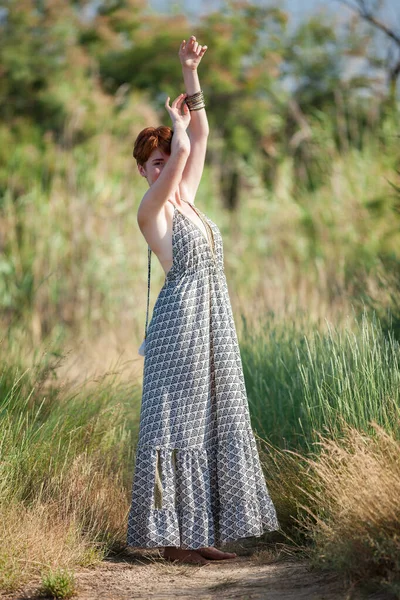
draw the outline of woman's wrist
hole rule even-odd
[[[188,126],[181,121],[172,121],[172,128],[174,131],[180,129],[183,131],[186,131],[187,127]]]
[[[200,91],[201,89],[200,83],[197,71],[197,68],[193,69],[183,68],[182,70],[185,87],[187,95],[190,96]]]
[[[182,70],[185,71],[197,71],[198,65],[196,65],[192,67],[185,65],[184,66],[181,62]]]

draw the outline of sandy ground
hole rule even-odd
[[[105,561],[93,568],[81,568],[75,572],[77,592],[75,600],[171,600],[176,598],[184,600],[208,599],[239,600],[360,600],[365,598],[376,600],[389,600],[390,596],[379,594],[363,594],[346,589],[334,575],[313,572],[304,560],[285,559],[268,563],[268,553],[259,552],[249,556],[239,556],[234,559],[213,562],[205,566],[182,564],[165,561],[158,550],[137,550],[129,549],[119,555]],[[34,599],[36,586],[31,584],[30,588],[13,595],[0,595],[5,600]]]

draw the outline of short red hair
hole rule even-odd
[[[171,143],[173,131],[170,127],[164,126],[160,126],[156,128],[152,127],[148,127],[142,130],[138,135],[134,143],[133,156],[136,160],[137,164],[144,166],[153,151],[158,148],[166,154],[170,155],[171,151]]]

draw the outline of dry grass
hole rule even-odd
[[[194,564],[186,563],[186,564],[179,561],[170,561],[162,557],[153,563],[156,568],[158,573],[162,575],[170,575],[189,578],[193,577],[193,574],[203,568],[203,565]]]
[[[0,590],[12,591],[55,568],[72,569],[77,566],[87,566],[94,565],[101,561],[110,546],[124,543],[128,507],[125,493],[116,479],[112,479],[103,472],[101,467],[85,456],[77,456],[69,468],[45,484],[37,499],[29,507],[25,504],[16,502],[0,507]]]
[[[81,525],[70,517],[64,519],[56,508],[47,504],[36,503],[28,508],[22,504],[15,503],[11,506],[2,507],[0,511],[1,531],[0,560],[0,588],[4,591],[14,591],[25,584],[45,574],[50,569],[61,568],[70,569],[79,564],[87,566],[98,562],[103,556],[101,550],[96,551],[94,545],[82,536],[82,530]]]
[[[316,564],[339,571],[352,580],[377,582],[395,592],[399,593],[400,569],[400,442],[374,423],[375,435],[371,437],[347,426],[342,440],[320,439],[321,455],[307,460],[311,470],[309,476],[312,488],[307,505],[303,505],[306,514],[300,521],[316,544],[313,557]]]
[[[120,542],[124,545],[127,514],[129,507],[126,495],[118,474],[112,476],[105,471],[100,457],[96,460],[83,454],[75,457],[68,469],[53,478],[49,483],[43,497],[48,504],[55,503],[60,514],[80,522],[85,532],[93,540],[100,539],[110,545]]]
[[[271,564],[277,561],[277,554],[273,551],[268,549],[264,549],[256,552],[252,555],[252,559],[254,563],[258,565],[265,564]]]

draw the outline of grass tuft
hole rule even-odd
[[[75,578],[73,574],[67,570],[59,568],[55,570],[50,570],[42,576],[42,584],[38,591],[38,595],[58,599],[63,599],[70,598],[74,595],[76,595],[75,582]]]

